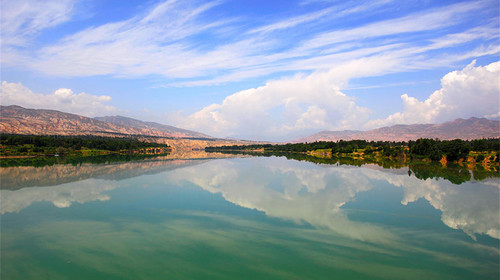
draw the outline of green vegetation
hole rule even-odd
[[[452,162],[466,160],[472,150],[475,160],[483,161],[487,155],[488,159],[498,161],[498,154],[500,151],[500,139],[484,139],[467,141],[458,139],[441,141],[437,139],[427,139],[423,138],[416,141],[405,142],[373,141],[357,140],[345,141],[341,140],[337,142],[329,141],[324,141],[308,143],[282,144],[258,144],[241,146],[235,145],[231,146],[213,147],[208,147],[204,150],[208,152],[235,151],[261,151],[277,153],[282,152],[291,153],[308,153],[313,155],[334,156],[348,155],[352,157],[361,157],[364,159],[372,159],[381,158],[405,160],[409,158],[436,161],[440,161],[445,157],[447,161]]]
[[[35,167],[51,166],[57,164],[70,164],[74,166],[80,165],[83,163],[102,164],[106,164],[114,162],[124,162],[129,161],[140,160],[157,157],[160,155],[146,154],[107,154],[91,156],[75,156],[53,157],[49,157],[45,156],[41,157],[26,157],[4,158],[0,160],[0,167],[32,166]]]
[[[241,150],[263,150],[270,152],[294,152],[303,153],[320,150],[330,150],[332,154],[346,154],[356,152],[359,150],[379,151],[385,148],[387,151],[391,148],[407,145],[407,143],[401,142],[386,142],[380,141],[376,142],[372,141],[370,142],[363,140],[355,140],[347,141],[341,140],[337,142],[329,141],[321,141],[308,143],[304,143],[270,144],[265,144],[243,145],[245,146],[238,145],[215,147],[208,147],[204,150],[208,152],[216,151]]]
[[[409,163],[409,173],[422,180],[443,178],[455,184],[460,184],[471,180],[471,172],[464,166],[456,164],[452,164],[445,166],[438,163],[430,162],[432,163],[414,162]],[[482,177],[480,180],[488,178],[492,178],[499,177],[498,169],[494,169],[489,172],[484,172],[483,168]],[[475,175],[478,173],[477,169],[473,169],[474,179],[478,180],[478,177]]]
[[[0,156],[8,157],[11,156],[36,156],[57,155],[80,156],[85,156],[114,153],[165,153],[169,151],[170,147],[165,144],[142,142],[135,138],[120,138],[92,136],[48,136],[26,135],[0,134]]]
[[[443,165],[438,162],[429,162],[418,160],[403,161],[398,159],[393,159],[386,157],[372,158],[352,157],[353,154],[340,156],[334,155],[331,157],[319,157],[304,153],[270,152],[242,151],[234,151],[227,150],[220,153],[235,154],[241,154],[267,157],[280,156],[299,161],[305,161],[319,164],[356,166],[360,166],[368,164],[377,165],[383,168],[392,169],[398,169],[408,167],[408,176],[412,175],[422,180],[442,178],[449,181],[454,184],[461,184],[472,179],[479,181],[489,178],[499,178],[500,174],[498,164],[489,168],[485,168],[481,165],[474,166],[471,170],[466,166],[454,163]]]
[[[207,147],[206,151],[241,153],[269,156],[284,156],[290,159],[301,160],[324,164],[349,165],[360,166],[364,164],[375,164],[385,168],[401,168],[405,166],[409,166],[409,173],[421,179],[434,178],[443,178],[457,184],[471,180],[471,176],[476,180],[481,180],[492,177],[499,177],[499,167],[500,139],[483,139],[467,141],[458,139],[445,141],[434,139],[418,139],[417,141],[399,142],[354,140],[349,141],[303,143],[274,145],[270,144],[258,145],[213,147]],[[462,163],[482,163],[471,167]],[[445,166],[438,162],[444,159],[449,163]]]
[[[421,179],[436,178],[444,178],[455,184],[459,184],[473,179],[480,180],[500,177],[499,168],[500,139],[485,139],[466,141],[457,139],[455,140],[443,141],[436,139],[418,139],[417,141],[403,142],[370,142],[361,140],[330,142],[320,142],[274,145],[269,144],[261,145],[206,147],[207,152],[243,153],[264,156],[284,156],[290,159],[303,160],[320,164],[350,165],[359,166],[366,164],[375,164],[385,168],[400,168],[408,166],[409,173]]]

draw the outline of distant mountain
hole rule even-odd
[[[53,110],[29,109],[14,105],[9,106],[0,106],[0,133],[30,134],[41,135],[90,135],[113,136],[137,135],[182,138],[213,138],[201,133],[152,122],[145,122],[127,117],[115,116],[92,118]],[[346,130],[342,131],[323,131],[310,136],[293,141],[298,142],[331,141],[361,139],[372,141],[402,141],[415,140],[419,138],[438,138],[444,140],[460,138],[461,139],[471,139],[500,137],[500,121],[481,118],[471,118],[467,119],[459,119],[441,124],[429,124],[397,125],[365,131]]]
[[[186,137],[193,138],[213,138],[205,134],[193,131],[183,129],[172,126],[166,125],[161,124],[153,122],[146,122],[131,118],[122,116],[106,116],[104,117],[98,117],[94,118],[94,119],[111,123],[143,130],[150,131],[165,133],[172,136],[186,138]]]
[[[458,119],[440,124],[424,124],[402,125],[397,125],[365,131],[324,131],[293,141],[294,142],[334,141],[343,140],[352,140],[357,139],[371,141],[404,141],[415,140],[419,138],[438,138],[442,140],[459,139],[470,139],[493,138],[500,137],[500,121],[474,117],[467,119]]]
[[[124,117],[105,117],[100,120],[54,110],[32,109],[28,109],[14,105],[9,106],[0,106],[0,133],[30,134],[39,135],[99,135],[103,136],[136,135],[185,138],[209,138],[209,136],[195,132],[155,123],[148,123]],[[109,119],[113,121],[103,121]]]
[[[342,139],[343,140],[349,140],[354,139],[353,136],[363,132],[362,131],[354,130],[332,131],[328,131],[324,130],[326,131],[321,131],[315,134],[302,138],[292,141],[293,142],[305,142],[326,141],[334,141]]]

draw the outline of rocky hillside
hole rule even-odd
[[[193,138],[212,138],[212,137],[198,132],[182,129],[175,127],[161,124],[153,122],[146,122],[131,118],[120,116],[107,116],[103,117],[97,117],[94,119],[107,122],[128,127],[131,127],[145,131],[151,131],[151,133],[158,132],[165,133],[171,135],[175,137],[186,138],[186,137]]]
[[[26,134],[43,135],[86,135],[119,136],[136,135],[166,137],[189,138],[206,138],[210,136],[195,132],[155,123],[147,123],[137,120],[121,117],[106,117],[101,120],[53,110],[29,109],[13,105],[11,106],[0,106],[0,133]],[[103,121],[107,118],[112,118],[117,121]]]
[[[500,121],[494,120],[490,120],[483,118],[470,118],[468,119],[458,119],[440,124],[425,124],[403,125],[397,125],[365,131],[323,131],[304,138],[298,139],[292,142],[336,141],[341,140],[351,140],[358,139],[370,141],[404,141],[415,140],[419,138],[438,138],[442,140],[459,139],[470,139],[493,138],[500,137]]]

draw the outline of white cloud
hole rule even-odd
[[[257,33],[261,32],[263,33],[272,32],[278,30],[286,29],[305,23],[316,20],[325,16],[329,15],[337,9],[335,7],[327,9],[312,13],[291,18],[287,18],[286,20],[273,23],[269,25],[260,27],[249,31],[249,33]]]
[[[211,30],[227,24],[231,20],[210,21],[204,20],[204,14],[220,3],[214,2],[198,6],[182,1],[167,1],[154,6],[147,14],[136,16],[124,21],[109,23],[83,30],[65,38],[54,45],[40,49],[37,57],[30,66],[41,72],[52,75],[75,76],[86,76],[110,74],[122,77],[132,77],[153,74],[158,74],[169,77],[180,78],[204,75],[211,71],[219,69],[228,68],[230,63],[238,63],[241,67],[245,64],[241,58],[254,49],[249,46],[258,47],[264,45],[250,40],[242,40],[229,45],[214,46],[214,41],[210,42],[208,50],[200,51],[201,46],[193,41],[191,37],[198,34],[210,34]]]
[[[402,112],[398,112],[391,115],[385,119],[374,120],[367,123],[366,127],[370,128],[396,124],[429,123],[438,123],[451,120],[458,118],[481,117],[496,115],[500,110],[500,61],[484,66],[475,67],[475,61],[474,61],[462,70],[448,73],[441,80],[442,88],[431,94],[426,100],[421,101],[404,93],[401,97],[404,108]]]
[[[369,120],[370,110],[357,105],[355,99],[346,95],[341,91],[350,79],[391,73],[450,66],[466,59],[499,54],[497,22],[467,24],[471,15],[482,14],[491,2],[483,1],[463,2],[408,14],[399,14],[355,20],[372,7],[384,6],[384,13],[398,8],[398,4],[388,0],[363,1],[358,3],[334,4],[324,9],[308,9],[306,13],[283,14],[263,24],[261,20],[235,18],[227,15],[213,16],[223,10],[223,2],[196,3],[170,0],[157,3],[144,12],[124,20],[89,27],[50,43],[32,47],[31,52],[24,52],[24,47],[43,30],[68,21],[73,13],[74,1],[52,1],[42,7],[29,1],[4,2],[2,8],[2,68],[11,64],[55,76],[81,76],[110,75],[114,77],[131,78],[150,75],[159,75],[167,79],[154,79],[158,86],[203,86],[238,81],[290,71],[311,73],[269,82],[263,85],[233,94],[219,104],[213,104],[189,116],[175,115],[178,125],[202,131],[213,135],[263,139],[283,140],[324,129],[359,129]],[[471,109],[470,103],[442,98],[436,93],[423,102],[407,95],[402,95],[405,111],[391,115],[385,120],[372,120],[366,128],[389,124],[444,120],[447,114],[471,117],[465,112],[491,116],[499,113],[498,102],[482,102],[477,97],[473,102],[491,107]],[[43,103],[33,102],[36,98],[25,98],[12,95],[2,100],[26,106],[51,108],[89,115],[103,114],[115,108],[104,105],[110,100],[82,93],[76,94],[69,90],[62,90],[56,94],[42,96]],[[451,90],[443,87],[441,95],[452,95]],[[348,15],[353,15],[348,26],[342,22]],[[19,90],[32,97],[34,92]]]
[[[335,5],[321,10],[313,10],[266,23],[262,25],[260,21],[243,22],[225,15],[214,17],[212,11],[222,2],[211,2],[199,5],[182,1],[167,1],[158,3],[147,12],[119,22],[113,22],[91,27],[72,34],[50,45],[42,46],[30,54],[20,54],[16,48],[3,48],[2,53],[3,60],[47,74],[57,76],[80,76],[109,75],[128,78],[149,75],[160,75],[173,80],[161,84],[169,86],[200,86],[231,82],[268,75],[282,71],[309,71],[326,70],[348,60],[377,54],[387,56],[400,57],[399,69],[436,67],[430,62],[435,60],[430,51],[439,48],[449,48],[477,39],[491,40],[497,35],[496,26],[458,33],[454,37],[437,31],[456,25],[459,19],[486,6],[484,2],[467,2],[380,21],[369,22],[353,28],[345,28],[341,19],[374,7],[394,8],[392,1],[381,0]],[[51,22],[48,16],[39,16],[45,20],[33,20],[33,28],[25,28],[25,33],[36,34],[39,30],[64,22],[71,13],[72,2],[62,2],[66,4],[49,9],[54,18]],[[26,38],[26,36],[4,36],[4,34],[18,34],[19,20],[7,16],[2,24],[9,27],[1,37],[12,38]],[[414,37],[405,35],[426,31],[426,39],[415,41]],[[454,56],[447,64],[464,58]],[[386,36],[399,35],[388,41]],[[286,30],[286,35],[275,32]],[[439,42],[441,36],[446,43]],[[326,23],[330,28],[321,27]]]
[[[30,0],[22,1],[12,0],[2,1],[1,18],[1,40],[3,46],[15,45],[16,46],[26,46],[30,38],[34,36],[43,29],[55,26],[70,19],[72,14],[74,4],[75,0],[54,0],[42,1]]]
[[[47,109],[51,109],[78,114],[90,117],[98,116],[108,113],[115,113],[118,111],[115,107],[104,104],[112,100],[110,96],[97,96],[84,93],[75,94],[71,89],[61,88],[52,93],[47,95],[35,93],[20,83],[10,83],[3,81],[0,88],[0,105],[17,105],[28,108]]]
[[[212,104],[195,113],[183,118],[178,116],[177,122],[179,126],[205,132],[211,135],[238,137],[249,139],[283,140],[292,138],[323,129],[340,130],[355,127],[359,127],[369,119],[370,110],[357,105],[354,99],[341,92],[340,88],[354,75],[375,75],[385,71],[390,71],[396,62],[392,58],[374,57],[369,59],[362,59],[342,64],[325,72],[316,72],[309,75],[297,75],[293,77],[268,82],[264,86],[241,91],[228,96],[219,104]]]
[[[350,29],[338,30],[321,34],[310,40],[304,43],[304,48],[317,48],[332,44],[354,40],[358,40],[378,37],[405,33],[426,31],[436,29],[455,24],[456,19],[459,14],[480,8],[484,4],[480,3],[462,3],[429,12],[428,11],[414,14],[404,17],[377,22]]]
[[[25,67],[31,63],[33,59],[25,52],[25,48],[31,46],[34,38],[41,33],[42,30],[58,25],[71,19],[73,14],[74,0],[49,0],[45,1],[29,0],[21,1],[13,0],[1,1],[0,15],[0,47],[1,51],[0,60],[3,67],[7,65],[21,65]]]
[[[210,105],[188,116],[177,114],[172,119],[177,125],[221,137],[233,137],[249,139],[283,141],[321,130],[367,129],[396,124],[427,123],[438,123],[458,118],[481,117],[491,117],[499,114],[500,82],[500,61],[484,66],[475,67],[474,62],[462,70],[449,73],[442,78],[442,89],[436,91],[423,102],[406,94],[401,95],[405,110],[393,114],[385,119],[370,120],[371,110],[356,103],[356,99],[343,93],[341,89],[346,87],[351,78],[381,75],[399,70],[402,58],[382,55],[374,55],[368,58],[359,58],[355,60],[349,60],[327,71],[317,71],[308,75],[299,75],[268,82],[263,86],[237,92],[225,98],[221,103]]]

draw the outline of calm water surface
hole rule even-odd
[[[57,165],[42,167],[10,167],[1,169],[1,279],[499,279],[499,179],[474,180],[457,185],[445,179],[420,180],[405,169],[384,169],[369,165],[361,167],[324,165],[288,160],[281,156],[208,160],[152,160],[105,164]]]

